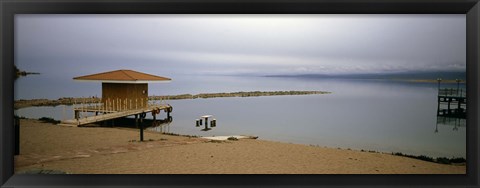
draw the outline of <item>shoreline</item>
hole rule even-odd
[[[29,119],[21,119],[21,125],[20,155],[15,156],[15,167],[16,173],[34,170],[58,170],[76,174],[132,174],[211,174],[234,173],[247,174],[391,174],[466,174],[466,166],[451,165],[434,163],[406,157],[383,153],[332,148],[299,144],[286,143],[257,139],[244,139],[220,141],[211,141],[201,138],[168,135],[149,131],[145,131],[146,142],[138,142],[138,130],[123,128],[80,128],[64,127]]]
[[[248,92],[234,92],[224,93],[226,92],[218,93],[211,93],[189,94],[170,95],[158,96],[149,96],[147,100],[180,100],[187,99],[210,98],[237,97],[249,97],[272,96],[299,95],[310,95],[329,94],[332,92],[322,91],[252,91]],[[57,99],[22,99],[14,101],[14,109],[17,109],[35,106],[50,106],[67,105],[71,105],[82,102],[89,104],[90,103],[96,103],[100,102],[100,98],[94,97],[64,97]]]
[[[465,157],[447,157],[443,156],[439,157],[433,157],[426,155],[421,154],[419,155],[415,155],[394,151],[386,151],[368,150],[360,148],[344,148],[338,147],[335,149],[344,150],[348,150],[361,152],[378,153],[406,157],[434,163],[444,164],[461,165],[465,165],[466,161]],[[131,118],[119,118],[118,123],[121,124],[114,127],[109,126],[105,126],[98,124],[91,124],[91,126],[85,126],[88,127],[111,128],[124,129],[138,131],[133,125],[135,120]],[[214,136],[204,137],[197,135],[180,134],[172,132],[158,132],[150,130],[148,125],[144,131],[154,133],[166,135],[186,137],[193,138],[211,138],[210,140],[224,140],[226,139],[219,139],[227,136]],[[62,122],[52,118],[44,117],[37,119],[33,118],[17,117],[20,119],[39,121],[43,123],[48,123],[56,125]],[[314,147],[328,147],[312,144],[293,143],[289,142],[284,142],[277,140],[265,140],[267,141],[278,142],[282,143],[295,144],[306,145]],[[260,137],[256,136],[250,135],[237,135],[243,137],[248,137],[252,139],[256,139]],[[152,120],[145,120],[151,123]],[[162,121],[161,119],[156,121]],[[230,137],[235,135],[229,135]],[[218,137],[214,139],[213,137]],[[259,140],[264,140],[260,138]]]

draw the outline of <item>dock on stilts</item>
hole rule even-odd
[[[440,89],[439,88],[438,97],[437,116],[439,117],[454,118],[465,119],[466,117],[466,113],[467,109],[466,105],[467,101],[466,97],[466,93],[463,89],[444,88]]]
[[[131,70],[117,70],[76,77],[72,79],[79,81],[90,81],[102,83],[102,96],[100,100],[93,96],[92,101],[81,100],[79,106],[75,104],[73,109],[74,113],[74,119],[66,120],[62,121],[59,125],[77,127],[84,125],[111,120],[123,117],[135,115],[135,124],[140,130],[140,141],[143,141],[143,119],[145,119],[147,113],[152,113],[153,119],[156,120],[156,116],[162,110],[166,112],[168,119],[171,119],[172,106],[160,103],[160,104],[150,103],[148,95],[148,83],[153,83],[168,82],[172,79],[164,77],[143,73]],[[96,113],[93,115],[87,116],[88,113]]]
[[[58,125],[76,127],[89,124],[125,117],[130,116],[136,116],[145,113],[150,113],[154,116],[162,111],[166,112],[168,117],[170,117],[170,112],[172,112],[172,106],[165,104],[159,104],[155,105],[149,105],[148,107],[144,107],[135,109],[109,110],[102,109],[99,107],[75,108],[74,107],[74,112],[75,116],[74,119],[64,120]],[[95,113],[95,115],[79,117],[81,113]]]

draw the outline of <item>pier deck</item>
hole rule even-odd
[[[462,89],[441,88],[443,89],[439,89],[438,97],[437,116],[440,117],[447,117],[465,119],[466,117],[467,106],[466,105],[467,101],[466,96],[466,92]]]
[[[59,125],[66,126],[78,127],[79,126],[98,122],[115,119],[128,116],[134,115],[138,115],[144,113],[148,113],[157,110],[168,112],[169,108],[171,111],[171,106],[167,104],[161,104],[157,105],[150,105],[146,107],[135,109],[126,109],[117,111],[100,109],[94,107],[80,108],[74,108],[75,114],[75,119],[66,120],[62,121]],[[94,113],[96,114],[91,116],[79,117],[77,114],[80,112],[85,112]]]

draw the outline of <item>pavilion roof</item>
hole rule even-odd
[[[114,70],[116,71],[112,71],[94,74],[82,76],[77,77],[73,78],[74,80],[89,81],[95,81],[115,83],[142,83],[157,82],[161,82],[170,81],[171,79],[166,77],[156,76],[157,75],[148,74],[131,70]]]

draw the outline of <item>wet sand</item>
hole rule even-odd
[[[144,137],[146,142],[138,142],[140,131],[126,128],[74,127],[64,127],[34,120],[22,119],[20,131],[20,155],[15,157],[15,169],[17,173],[39,169],[64,171],[71,174],[466,174],[466,166],[439,164],[390,154],[376,153],[303,145],[251,139],[242,139],[235,141],[212,141],[200,138],[166,135],[146,131]]]

